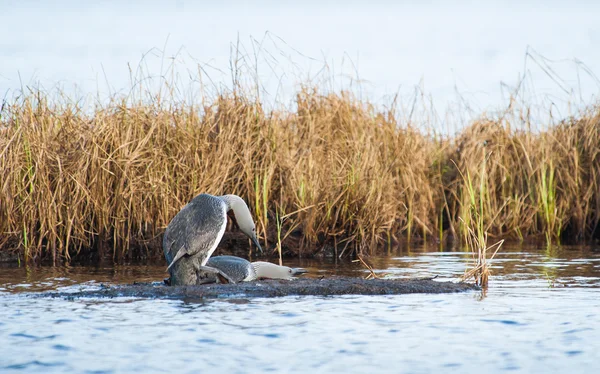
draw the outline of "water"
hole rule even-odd
[[[600,252],[581,248],[569,248],[545,250],[530,248],[506,248],[493,263],[493,277],[488,291],[443,295],[356,296],[336,297],[288,297],[272,299],[242,299],[209,301],[142,299],[58,299],[38,296],[52,290],[74,291],[98,287],[101,283],[116,284],[160,280],[165,276],[164,266],[76,267],[65,269],[40,268],[36,269],[4,268],[0,273],[0,371],[4,373],[19,372],[117,373],[122,372],[267,372],[381,372],[404,373],[447,372],[596,372],[599,368],[600,334]],[[430,252],[422,248],[416,251],[399,253],[369,259],[382,277],[409,277],[437,275],[441,280],[454,279],[462,273],[469,259],[468,254],[452,252]],[[314,276],[341,274],[366,275],[360,264],[295,260],[288,264],[306,266]]]

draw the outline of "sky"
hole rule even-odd
[[[0,94],[8,98],[29,87],[40,87],[46,90],[59,88],[76,96],[91,94],[100,97],[129,93],[132,87],[140,87],[139,77],[174,77],[191,91],[208,87],[216,91],[231,88],[231,66],[235,60],[248,81],[259,78],[262,100],[284,103],[291,101],[301,84],[311,82],[325,89],[351,89],[360,98],[384,105],[397,95],[407,109],[416,98],[435,108],[442,119],[448,110],[478,114],[506,107],[511,93],[545,110],[551,106],[561,116],[568,116],[576,108],[596,101],[600,86],[595,74],[600,74],[600,26],[596,17],[600,12],[600,3],[588,1],[531,1],[521,5],[511,1],[461,2],[345,2],[225,1],[215,2],[167,1],[8,1],[0,1]]]

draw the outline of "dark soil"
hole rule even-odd
[[[103,286],[98,290],[75,292],[55,292],[50,295],[57,297],[73,298],[84,297],[129,297],[152,298],[181,299],[242,298],[265,297],[275,297],[299,295],[327,296],[340,295],[391,295],[421,293],[428,294],[453,293],[480,289],[476,285],[464,283],[446,282],[440,282],[429,279],[415,279],[411,280],[399,279],[376,279],[366,280],[361,278],[347,277],[331,277],[322,279],[301,278],[292,281],[282,280],[265,280],[232,284],[216,284],[193,286],[176,286],[172,287],[156,283],[149,283],[113,286]]]

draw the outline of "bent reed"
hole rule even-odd
[[[237,92],[222,95],[205,105],[163,103],[159,100],[134,103],[118,98],[87,112],[80,103],[63,101],[39,91],[2,104],[0,115],[0,251],[16,251],[28,259],[69,260],[79,254],[89,252],[121,259],[143,254],[161,254],[161,235],[172,217],[197,193],[238,194],[249,203],[260,237],[268,250],[307,255],[330,250],[334,255],[365,254],[404,240],[445,240],[450,237],[466,242],[473,227],[493,238],[584,242],[600,236],[600,105],[543,131],[519,130],[505,118],[493,119],[483,117],[465,126],[457,136],[429,135],[418,129],[423,125],[399,120],[395,110],[382,110],[345,92],[326,94],[305,87],[298,92],[293,110],[266,111],[261,103]],[[473,223],[473,209],[477,209],[478,221]]]

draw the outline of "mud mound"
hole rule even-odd
[[[331,277],[320,279],[301,278],[293,281],[279,280],[265,280],[232,284],[216,284],[193,286],[179,286],[171,287],[157,283],[138,283],[130,285],[104,286],[97,290],[93,290],[77,292],[54,292],[51,296],[68,298],[89,297],[129,297],[179,299],[193,298],[198,299],[225,298],[244,298],[294,296],[375,295],[392,295],[422,293],[427,294],[453,293],[480,289],[476,286],[471,284],[450,282],[441,282],[428,279],[374,279],[366,280],[361,278],[347,277]]]

